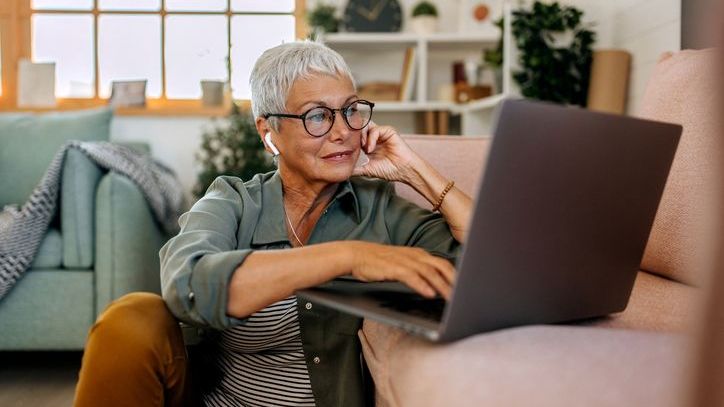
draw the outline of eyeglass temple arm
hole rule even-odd
[[[266,119],[270,117],[277,117],[296,118],[303,119],[304,115],[281,114],[266,114],[261,116]]]

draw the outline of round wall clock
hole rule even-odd
[[[346,30],[350,32],[395,32],[401,29],[403,14],[399,2],[395,0],[349,0],[345,10],[343,19]]]

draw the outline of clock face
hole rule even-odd
[[[343,18],[346,30],[350,32],[395,32],[400,30],[402,23],[402,12],[398,1],[394,0],[349,0]]]

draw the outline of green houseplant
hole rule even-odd
[[[421,1],[414,6],[412,13],[411,26],[414,32],[425,35],[434,33],[437,29],[438,21],[438,11],[435,5],[428,1]]]
[[[493,24],[500,29],[501,33],[500,37],[497,44],[495,48],[484,49],[483,59],[486,65],[492,68],[498,68],[502,67],[503,61],[504,36],[502,35],[504,22],[503,18],[500,18]]]
[[[334,33],[339,31],[339,20],[336,16],[336,8],[332,5],[323,3],[319,3],[307,14],[307,21],[311,29],[310,34],[311,39],[315,39],[319,34],[326,33]]]
[[[437,9],[435,5],[428,1],[422,1],[417,3],[412,12],[412,17],[425,16],[432,16],[437,17],[438,15]]]
[[[526,97],[566,104],[585,106],[593,52],[592,47],[595,41],[595,33],[584,26],[582,22],[583,12],[572,6],[562,6],[557,2],[549,4],[535,1],[531,10],[518,10],[513,13],[512,30],[519,52],[519,61],[522,71],[514,73],[514,78],[520,86],[522,94]]]
[[[236,176],[246,181],[252,178],[255,174],[267,172],[275,168],[264,148],[258,134],[250,111],[241,109],[238,105],[234,103],[227,123],[217,125],[203,134],[200,151],[196,155],[196,160],[201,166],[201,170],[197,177],[197,181],[192,191],[195,198],[200,198],[214,180],[221,175],[229,175]]]
[[[483,51],[483,65],[492,71],[495,79],[495,92],[501,93],[503,80],[502,69],[504,53],[503,51],[504,47],[504,37],[503,33],[504,25],[504,21],[502,17],[493,24],[501,30],[501,35],[495,48],[488,48]]]

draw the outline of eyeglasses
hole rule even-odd
[[[333,128],[337,110],[341,113],[346,124],[353,130],[360,130],[367,126],[371,119],[374,103],[364,100],[357,100],[345,106],[338,109],[334,109],[322,106],[315,107],[300,115],[283,114],[279,113],[262,115],[263,118],[267,119],[271,117],[292,118],[301,119],[307,133],[314,137],[321,137],[327,134]]]

